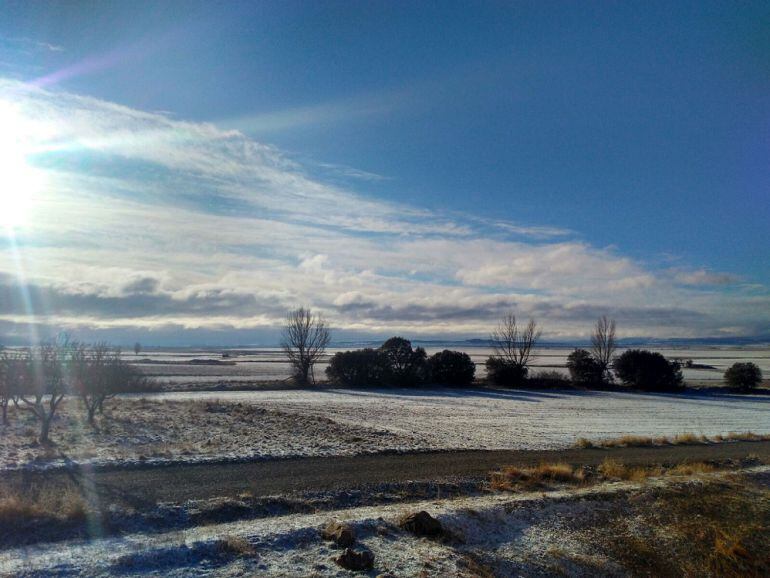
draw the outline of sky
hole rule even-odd
[[[584,338],[599,315],[616,317],[622,337],[725,337],[770,335],[770,7],[767,3],[661,2],[176,2],[0,2],[0,342],[32,341],[66,330],[80,338],[156,344],[275,344],[286,310],[306,304],[326,316],[337,340],[398,335],[414,338],[484,338],[506,311],[539,321],[548,340]]]

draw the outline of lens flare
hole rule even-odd
[[[7,229],[13,229],[24,225],[37,195],[43,185],[43,174],[29,164],[28,157],[33,151],[31,146],[29,126],[23,117],[11,106],[0,102],[0,174],[0,225]]]

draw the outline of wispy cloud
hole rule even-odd
[[[163,114],[139,111],[91,98],[0,80],[0,99],[17,110],[30,165],[46,175],[47,186],[37,193],[26,225],[17,230],[13,244],[6,238],[0,258],[0,319],[7,331],[23,334],[26,323],[56,327],[179,331],[224,330],[242,331],[275,326],[287,308],[302,302],[325,311],[335,327],[353,331],[483,335],[502,312],[512,308],[524,316],[536,315],[551,336],[584,335],[596,316],[605,312],[618,318],[626,335],[692,336],[725,332],[754,334],[770,324],[767,290],[762,287],[704,291],[699,286],[709,283],[719,289],[728,276],[696,267],[681,270],[657,269],[623,255],[618,249],[591,246],[571,232],[557,227],[504,222],[387,202],[356,193],[362,175],[339,172],[334,182],[313,175],[318,171],[235,130],[177,120]]]
[[[217,126],[236,129],[245,133],[259,135],[308,127],[351,122],[361,119],[387,114],[408,103],[413,96],[409,90],[391,91],[374,94],[368,94],[309,105],[301,105],[273,111],[233,118],[223,118],[216,121]]]
[[[26,37],[22,37],[6,36],[0,35],[0,47],[30,53],[38,52],[42,51],[47,52],[64,52],[65,48],[59,45]]]

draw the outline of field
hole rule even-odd
[[[168,389],[197,389],[253,387],[268,383],[274,387],[287,380],[290,375],[289,367],[282,352],[278,348],[219,349],[205,349],[150,350],[137,356],[128,355],[127,359],[138,365],[144,373],[153,376]],[[770,376],[770,347],[725,347],[697,348],[681,347],[677,348],[650,348],[672,359],[691,360],[696,367],[683,369],[685,380],[691,385],[712,386],[721,385],[724,371],[736,361],[752,361],[760,367],[766,376]],[[565,363],[572,348],[549,347],[539,349],[532,367],[533,371],[558,371],[566,375]],[[465,351],[477,365],[477,377],[483,377],[485,373],[484,362],[491,352],[489,348],[450,344],[446,344],[447,348]],[[324,379],[325,361],[316,368],[316,379]],[[426,347],[429,356],[445,347]],[[347,348],[334,348],[328,351],[329,356]],[[351,345],[350,350],[362,346],[362,344]]]
[[[53,425],[50,446],[36,443],[37,427],[30,414],[10,407],[10,424],[1,427],[0,448],[0,576],[350,576],[347,566],[363,563],[366,576],[649,576],[764,576],[770,569],[770,441],[733,443],[732,432],[753,432],[754,439],[770,435],[770,395],[735,394],[710,388],[678,394],[651,394],[611,391],[462,388],[377,389],[293,388],[283,385],[285,367],[269,358],[251,359],[252,353],[235,354],[238,361],[199,352],[157,354],[152,362],[137,360],[138,365],[164,382],[164,391],[111,398],[94,425],[87,424],[79,399],[66,398]],[[324,528],[334,520],[355,536],[351,553],[322,536]],[[424,537],[404,520],[425,511],[441,526],[438,534]],[[740,351],[723,362],[712,351],[709,365],[732,362]],[[721,369],[695,371],[717,375]]]
[[[212,461],[424,451],[432,450],[557,449],[570,447],[580,437],[595,441],[627,435],[672,437],[684,433],[712,436],[748,431],[770,435],[770,396],[712,394],[660,395],[611,392],[448,389],[406,390],[280,390],[272,391],[163,393],[109,400],[105,416],[98,418],[96,429],[86,424],[78,400],[68,399],[52,429],[53,447],[40,446],[34,441],[36,427],[27,411],[14,415],[0,438],[0,464],[4,467],[48,467],[76,462],[97,465]]]

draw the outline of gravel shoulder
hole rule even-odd
[[[83,468],[66,471],[17,471],[4,474],[0,486],[57,485],[63,479],[75,479],[106,500],[119,496],[123,499],[138,503],[180,502],[238,495],[247,492],[254,496],[267,496],[308,492],[361,489],[384,483],[482,478],[491,471],[504,465],[531,465],[543,462],[565,462],[575,465],[598,465],[608,457],[630,465],[676,463],[684,461],[710,461],[739,460],[751,456],[770,462],[770,442],[731,442],[722,444],[641,448],[472,451],[305,458],[241,463],[174,465],[120,469],[99,469]]]

